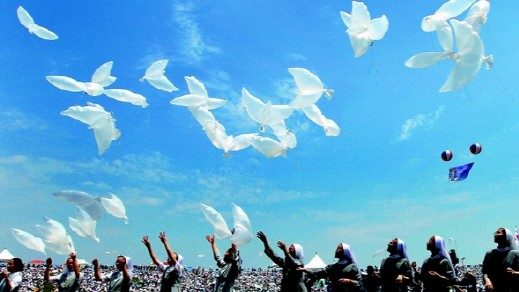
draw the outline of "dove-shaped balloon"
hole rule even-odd
[[[74,79],[70,77],[64,76],[46,76],[46,79],[53,85],[58,88],[62,90],[74,92],[84,92],[92,96],[98,96],[104,93],[104,88],[112,84],[117,78],[111,75],[111,70],[113,65],[113,61],[108,61],[97,68],[93,74],[90,82],[81,82]]]
[[[47,248],[61,255],[67,255],[71,252],[75,250],[71,237],[67,234],[66,230],[63,225],[59,222],[44,216],[45,225],[36,225],[36,227],[40,232],[45,243]]]
[[[289,68],[288,71],[292,75],[297,87],[296,91],[296,95],[292,101],[290,102],[289,106],[293,108],[302,108],[316,103],[320,99],[323,94],[329,99],[330,99],[334,91],[331,89],[325,89],[323,84],[319,77],[312,73],[308,70],[304,68]]]
[[[102,205],[108,213],[117,218],[124,219],[125,224],[129,223],[128,217],[127,219],[125,207],[123,203],[116,195],[112,194],[111,193],[110,198],[100,197],[100,200]]]
[[[149,66],[145,72],[145,74],[140,80],[141,82],[145,80],[151,85],[157,89],[162,90],[168,92],[178,91],[178,88],[174,86],[171,82],[165,75],[165,68],[170,60],[167,59],[163,59],[156,61]]]
[[[45,244],[42,239],[22,230],[14,228],[11,228],[12,233],[16,240],[27,248],[38,251],[46,255],[45,250]]]
[[[79,207],[88,214],[91,219],[96,221],[100,219],[104,212],[104,209],[101,204],[100,201],[89,194],[85,192],[73,190],[63,190],[52,194],[57,198],[62,199],[72,203]]]
[[[272,105],[270,101],[265,103],[258,98],[252,95],[246,88],[242,88],[242,94],[241,101],[248,115],[252,120],[261,125],[261,131],[265,131],[265,127],[278,124],[282,122],[286,119],[293,113],[293,109],[287,105]]]
[[[446,81],[440,89],[439,92],[447,92],[461,88],[470,82],[476,76],[480,69],[482,64],[485,63],[487,69],[492,67],[493,63],[493,56],[484,56],[484,45],[477,32],[475,32],[471,26],[465,22],[461,22],[455,19],[451,19],[450,24],[452,25],[457,52],[449,51],[453,49],[453,44],[444,45],[445,51],[436,53],[432,52],[417,54],[406,61],[406,66],[413,68],[421,68],[430,66],[445,58],[451,59],[455,64]]]
[[[268,137],[259,136],[251,137],[250,143],[256,150],[268,158],[272,158],[281,156],[285,155],[288,148],[284,143],[280,142]]]
[[[353,47],[355,57],[359,57],[365,54],[374,41],[382,39],[388,29],[389,22],[386,16],[384,15],[378,18],[371,19],[367,6],[363,2],[352,1],[352,9],[351,14],[341,11],[340,14],[343,21],[347,28],[346,32],[348,33],[352,47]]]
[[[250,141],[252,137],[258,135],[257,133],[242,134],[235,136],[227,135],[225,129],[223,125],[217,121],[213,121],[211,122],[207,122],[203,128],[206,134],[214,146],[218,148],[223,150],[226,156],[231,151],[238,151],[246,148],[250,146]]]
[[[96,221],[91,218],[84,210],[77,206],[77,218],[69,217],[68,220],[70,228],[80,236],[83,237],[92,239],[97,242],[100,242],[100,239],[97,237],[95,232],[96,228]]]
[[[17,14],[19,21],[23,26],[27,28],[29,32],[37,36],[42,39],[49,40],[57,40],[58,36],[53,32],[42,26],[36,24],[34,20],[28,12],[21,6],[17,7]]]
[[[239,246],[246,244],[252,240],[251,226],[250,221],[247,215],[242,208],[234,204],[232,205],[233,210],[232,211],[234,223],[234,229],[231,231],[229,228],[222,215],[213,208],[207,205],[201,204],[201,208],[202,212],[209,223],[213,226],[214,230],[214,235],[219,239],[223,239],[229,237],[233,243]]]
[[[467,16],[464,21],[471,25],[474,30],[478,33],[480,33],[482,25],[486,23],[488,18],[488,14],[490,9],[490,2],[487,0],[479,0],[471,6],[468,12]]]
[[[185,106],[189,108],[203,108],[209,110],[215,109],[220,107],[226,103],[226,100],[218,98],[209,98],[205,85],[193,76],[185,76],[185,80],[188,86],[189,94],[183,95],[179,97],[175,98],[170,102],[172,105]]]
[[[131,91],[126,89],[105,89],[103,93],[109,97],[116,100],[123,102],[130,103],[137,106],[142,106],[140,107],[145,108],[149,105],[147,102],[146,98],[142,95]]]
[[[338,136],[340,133],[340,129],[338,125],[332,120],[327,118],[323,115],[318,107],[315,104],[301,109],[307,117],[312,121],[323,128],[325,132],[326,136]]]
[[[426,32],[430,32],[434,31],[438,28],[444,27],[449,19],[453,18],[459,15],[469,8],[476,0],[449,0],[440,7],[434,14],[424,17],[422,21],[421,26],[422,30]]]
[[[280,123],[272,125],[270,125],[276,138],[287,148],[295,148],[297,144],[297,140],[295,134],[287,128],[284,122],[280,122]]]
[[[112,141],[117,140],[120,136],[120,131],[115,126],[115,120],[109,112],[105,111],[103,107],[97,104],[89,103],[85,106],[71,106],[60,114],[70,117],[86,124],[94,131],[94,135],[97,143],[99,155],[103,154],[109,147]]]

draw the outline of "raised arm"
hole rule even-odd
[[[167,253],[168,257],[170,258],[173,263],[173,265],[176,265],[177,261],[177,260],[174,255],[174,253],[171,249],[168,242],[165,232],[160,232],[159,234],[159,238],[163,244]]]
[[[257,233],[257,237],[263,242],[264,246],[264,253],[276,264],[281,267],[283,267],[284,263],[284,262],[283,258],[279,257],[271,248],[269,245],[266,235],[261,231],[260,231],[258,232]]]
[[[145,245],[148,251],[150,257],[155,265],[160,266],[160,263],[157,258],[152,249],[151,245],[149,241],[148,236],[143,236],[142,239],[143,244]]]
[[[75,252],[71,252],[69,255],[70,257],[73,261],[73,267],[75,276],[79,281],[80,275],[80,271],[77,259],[77,254]]]
[[[99,269],[99,263],[97,258],[95,258],[92,262],[92,263],[94,267],[94,276],[96,281],[102,281],[102,277],[101,273]]]
[[[285,260],[284,262],[288,263],[290,265],[296,266],[300,266],[301,265],[301,261],[297,260],[290,254],[289,249],[283,241],[279,241],[278,240],[277,245],[283,252],[285,256]]]
[[[47,258],[46,261],[46,267],[44,273],[44,282],[49,282],[50,278],[50,269],[52,265],[52,260],[51,258]]]
[[[217,255],[219,255],[219,251],[215,241],[215,237],[210,235],[208,235],[207,234],[206,239],[210,244],[213,252],[213,254],[216,258]]]
[[[125,263],[125,264],[122,271],[123,273],[123,279],[125,283],[129,283],[131,280],[131,276],[129,271],[128,270],[126,262]]]

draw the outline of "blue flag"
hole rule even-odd
[[[449,180],[452,181],[460,181],[466,179],[474,163],[475,162],[472,162],[467,164],[459,166],[454,167],[449,169]]]

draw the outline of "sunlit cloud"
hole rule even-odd
[[[437,120],[438,120],[444,109],[444,106],[442,105],[435,111],[431,113],[427,114],[419,114],[414,117],[409,119],[405,121],[401,128],[401,131],[399,136],[399,140],[402,141],[409,139],[413,131],[420,127],[425,127],[426,129],[432,127]]]
[[[181,3],[174,4],[174,11],[173,20],[177,25],[183,36],[179,47],[184,57],[184,61],[190,64],[196,64],[206,59],[208,55],[221,52],[221,48],[207,44],[204,40],[197,20],[195,14],[196,8],[194,3],[189,1]]]
[[[13,108],[9,109],[5,109],[0,112],[0,132],[10,132],[31,130],[32,131],[46,130],[48,128],[45,121],[37,117],[29,115],[20,110]]]

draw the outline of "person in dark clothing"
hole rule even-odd
[[[329,265],[322,269],[312,270],[308,270],[304,268],[297,269],[308,274],[313,278],[327,278],[328,280],[327,291],[332,292],[353,292],[364,291],[363,289],[362,276],[352,253],[349,244],[341,243],[336,247],[335,256],[338,260],[336,263]]]
[[[446,249],[443,238],[439,236],[432,236],[426,244],[426,248],[431,252],[431,256],[427,259],[424,262],[421,269],[421,280],[423,284],[423,292],[449,292],[451,287],[455,282],[456,277],[452,263]]]
[[[380,291],[378,289],[380,285],[380,277],[378,273],[373,266],[369,265],[366,269],[366,275],[363,280],[363,285],[366,292],[376,292]]]
[[[486,291],[499,292],[519,292],[519,253],[516,239],[510,230],[500,227],[494,234],[494,242],[497,243],[497,248],[487,252],[484,257],[482,270],[484,283]]]
[[[217,266],[220,268],[213,291],[214,292],[229,292],[234,291],[234,284],[241,271],[241,259],[236,245],[231,243],[231,246],[226,252],[222,258],[216,245],[214,236],[207,235],[206,238],[209,243],[210,243]]]
[[[303,272],[297,269],[304,267],[303,259],[304,255],[302,246],[298,244],[291,244],[288,248],[284,242],[280,241],[277,242],[277,246],[284,252],[285,257],[283,258],[277,255],[270,247],[266,236],[262,231],[258,231],[257,236],[264,244],[264,253],[277,265],[282,268],[281,292],[308,292],[304,282],[304,276]]]
[[[406,246],[404,241],[398,238],[394,238],[388,243],[387,250],[390,255],[381,262],[380,274],[381,280],[381,292],[398,292],[407,291],[408,286],[412,280],[412,275],[411,266],[407,254]]]

